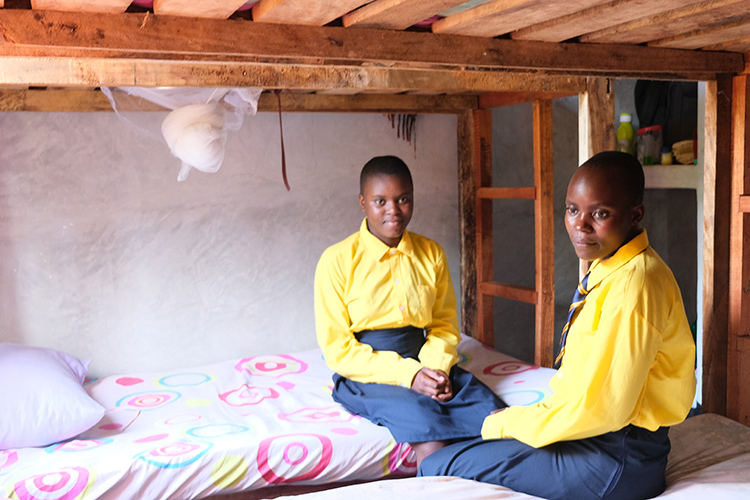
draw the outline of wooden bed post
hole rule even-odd
[[[598,152],[615,149],[616,144],[615,136],[614,97],[613,78],[589,77],[586,80],[586,90],[579,95],[579,165]]]
[[[750,164],[750,87],[747,74],[733,78],[732,109],[732,169],[729,296],[729,321],[727,362],[727,416],[745,425],[750,425],[750,400],[747,396],[747,389],[750,384]]]
[[[477,313],[476,338],[489,346],[494,346],[494,298],[485,294],[480,289],[481,283],[493,281],[493,248],[492,199],[476,196],[476,240],[477,250],[476,254],[477,284],[476,293]],[[481,109],[473,111],[474,139],[473,153],[474,177],[475,188],[479,189],[492,187],[492,122],[491,109]]]
[[[554,356],[554,193],[553,168],[553,121],[551,100],[534,100],[533,107],[534,183],[536,188],[535,205],[535,245],[536,291],[535,364],[547,367],[553,366]]]
[[[460,328],[461,332],[474,337],[478,335],[477,318],[477,276],[476,257],[477,253],[476,188],[474,172],[474,161],[476,157],[474,137],[475,133],[474,118],[474,110],[468,109],[457,115],[458,149],[459,231],[460,265],[461,323]]]
[[[727,415],[727,375],[729,268],[730,250],[729,244],[731,204],[732,98],[732,76],[720,74],[717,79],[706,83],[704,167],[704,193],[703,214],[704,220],[703,259],[703,343],[702,412]]]

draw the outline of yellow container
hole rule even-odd
[[[616,137],[617,135],[617,150],[630,154],[634,154],[633,144],[634,140],[634,130],[632,124],[632,116],[628,113],[621,113],[620,118],[620,124],[617,130]]]

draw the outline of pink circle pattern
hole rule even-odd
[[[539,369],[540,367],[520,361],[504,361],[485,367],[482,374],[497,376],[505,376],[522,373],[528,371]]]
[[[0,451],[0,469],[6,468],[11,466],[17,462],[18,458],[16,451]]]
[[[264,440],[260,443],[257,458],[257,466],[263,478],[270,484],[291,483],[313,479],[321,474],[329,466],[332,455],[332,442],[327,436],[313,434],[290,434],[272,437]],[[313,453],[317,453],[317,462],[312,469],[305,473],[297,476],[283,476],[280,470],[274,471],[269,460],[270,455],[281,452],[283,459],[283,465],[296,466]],[[294,458],[292,454],[301,456],[301,458]],[[279,450],[282,446],[284,450]]]
[[[90,477],[89,471],[85,468],[81,467],[70,467],[61,469],[55,472],[32,476],[15,484],[15,492],[19,498],[31,500],[73,500],[79,497],[89,485]]]
[[[254,376],[274,377],[279,378],[288,375],[302,373],[308,369],[308,364],[289,355],[269,355],[245,358],[239,361],[235,367],[237,371],[246,372]]]

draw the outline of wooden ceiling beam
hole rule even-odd
[[[627,45],[559,44],[501,39],[478,39],[471,37],[402,31],[280,25],[244,21],[185,18],[134,13],[114,15],[0,9],[0,29],[5,39],[0,46],[0,56],[28,57],[45,67],[47,58],[58,57],[72,61],[69,71],[76,72],[75,65],[87,58],[105,58],[124,67],[133,59],[152,60],[151,68],[157,69],[156,61],[168,61],[173,65],[163,72],[175,74],[177,64],[200,67],[200,63],[241,65],[267,63],[277,68],[289,65],[310,68],[302,71],[326,71],[330,68],[360,66],[360,76],[365,76],[370,68],[375,71],[430,69],[437,71],[451,71],[458,75],[461,71],[504,70],[591,75],[698,80],[712,77],[718,73],[737,73],[745,67],[741,55],[721,52],[687,52],[678,50]],[[475,75],[457,78],[467,81],[479,77]],[[367,87],[371,82],[361,81],[357,85]],[[0,84],[16,82],[0,80]]]
[[[615,0],[607,3],[601,3],[587,9],[526,27],[511,33],[511,38],[518,40],[531,40],[551,42],[561,42],[575,37],[609,28],[648,16],[658,15],[667,11],[698,3],[705,2],[705,0],[663,0],[647,2],[640,0]],[[723,0],[729,3],[735,3],[739,0]]]
[[[580,37],[580,41],[586,43],[627,43],[640,44],[669,37],[696,30],[704,29],[714,24],[719,20],[725,18],[730,18],[750,12],[750,3],[745,0],[704,0],[704,1],[661,13],[637,18],[629,22],[598,31],[588,33]]]
[[[119,59],[107,58],[0,56],[0,86],[14,85],[71,87],[126,86],[160,87],[165,86],[226,87],[249,87],[324,90],[328,89],[411,90],[430,90],[448,93],[466,92],[479,93],[505,90],[512,91],[544,91],[567,92],[582,87],[583,77],[513,72],[386,68],[379,67],[325,66],[255,63],[234,63],[198,61],[168,61],[149,59]]]
[[[239,9],[247,0],[154,0],[153,5],[153,10],[156,15],[166,15],[190,17],[221,19],[226,19]]]
[[[340,95],[336,96],[315,94],[296,94],[283,91],[280,95],[281,101],[281,110],[285,112],[380,112],[456,113],[477,108],[477,96],[385,95],[370,94],[354,97]],[[113,112],[110,102],[99,90],[56,89],[8,90],[0,90],[0,112]],[[279,101],[276,96],[270,93],[262,93],[258,103],[258,112],[279,112]],[[145,100],[141,100],[138,109],[128,108],[126,104],[118,105],[118,110],[123,111],[163,112],[169,110]]]
[[[405,29],[429,18],[436,14],[461,4],[467,0],[435,0],[428,2],[421,0],[376,0],[342,17],[342,22],[345,27],[392,29]]]

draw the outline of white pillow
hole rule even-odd
[[[104,416],[106,410],[86,393],[82,386],[88,370],[89,361],[83,362],[73,356],[51,349],[0,342],[0,450],[23,447],[44,446],[69,439],[91,428]]]

